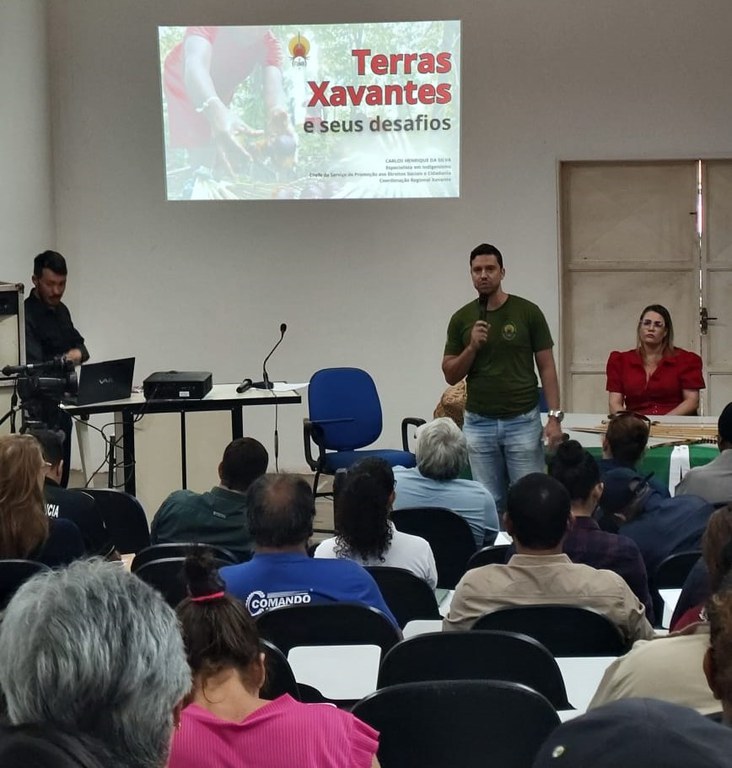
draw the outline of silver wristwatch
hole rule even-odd
[[[552,410],[554,409],[548,411],[548,416],[556,418],[559,423],[563,421],[565,414],[562,410]]]

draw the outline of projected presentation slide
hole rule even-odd
[[[447,198],[460,196],[460,21],[421,21],[409,22],[291,26],[159,27],[159,36],[167,191],[169,200],[201,200]]]

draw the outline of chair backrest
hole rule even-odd
[[[352,710],[355,716],[375,728],[380,733],[378,756],[382,768],[443,768],[448,765],[463,768],[485,768],[490,765],[505,768],[526,768],[530,766],[541,745],[559,723],[559,717],[550,703],[538,693],[520,684],[502,681],[468,680],[452,680],[409,683],[381,689],[359,701]]]
[[[260,644],[262,651],[265,655],[265,667],[266,673],[264,686],[261,691],[262,698],[272,700],[284,694],[288,694],[297,701],[301,699],[300,692],[293,672],[287,659],[279,649],[266,639],[261,639]]]
[[[187,591],[183,571],[183,565],[185,558],[178,557],[150,561],[137,568],[135,575],[159,591],[171,607],[176,607],[187,595]]]
[[[377,440],[382,430],[382,412],[379,398],[374,381],[368,373],[360,368],[344,368],[319,369],[311,378],[308,389],[309,418],[315,427],[313,437],[316,443],[329,450],[351,450],[368,446]]]
[[[624,654],[629,647],[617,626],[607,617],[591,608],[562,605],[538,605],[503,608],[483,616],[473,625],[473,630],[494,630],[514,632],[527,635],[536,639],[556,657],[616,656]]]
[[[143,508],[139,501],[132,495],[116,489],[108,489],[88,488],[83,491],[93,497],[101,514],[110,537],[118,551],[123,554],[136,553],[150,545],[150,535],[148,522]]]
[[[155,560],[174,558],[183,558],[201,548],[208,551],[218,560],[226,564],[236,564],[240,561],[231,551],[223,547],[201,543],[176,543],[153,544],[137,553],[131,563],[131,570],[134,574],[142,565]]]
[[[172,557],[147,562],[138,567],[135,571],[135,575],[158,590],[163,596],[168,604],[174,608],[188,595],[183,568],[185,557]],[[222,567],[230,564],[228,560],[222,561],[215,557],[214,561],[217,567]]]
[[[0,561],[0,610],[4,610],[19,587],[30,578],[38,573],[50,570],[46,565],[37,562],[21,559],[4,559]]]
[[[395,646],[386,654],[379,671],[378,688],[405,683],[435,680],[467,680],[471,679],[502,680],[520,683],[542,694],[557,709],[566,710],[572,708],[568,701],[562,674],[552,654],[533,638],[515,633],[492,631],[473,631],[469,632],[439,632],[423,634],[404,640]]]
[[[349,603],[286,606],[266,612],[257,617],[257,625],[261,636],[269,640],[287,656],[293,647],[304,646],[352,645],[375,645],[380,647],[382,656],[401,639],[400,632],[384,614],[372,607]]]
[[[402,628],[410,621],[418,619],[440,619],[439,607],[433,591],[426,582],[408,570],[385,566],[370,566],[365,569],[370,573],[376,582],[387,605]]]
[[[698,550],[693,551],[681,552],[667,556],[659,565],[654,574],[650,575],[649,584],[653,603],[656,626],[662,626],[665,603],[659,592],[660,589],[682,588],[690,572],[703,553]]]
[[[491,564],[504,564],[506,561],[506,556],[511,546],[510,544],[488,546],[484,547],[472,555],[467,565],[467,570],[469,570]]]
[[[657,589],[674,588],[681,588],[692,569],[702,554],[698,549],[697,551],[682,552],[670,555],[661,562],[651,578],[653,586]]]
[[[396,528],[401,531],[422,537],[428,541],[434,555],[438,574],[438,587],[453,590],[467,568],[468,561],[476,550],[475,539],[467,522],[455,512],[441,507],[412,507],[392,511],[392,519]]]

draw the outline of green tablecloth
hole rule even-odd
[[[667,486],[669,482],[669,473],[670,457],[674,447],[667,446],[652,448],[647,449],[638,469],[640,474],[646,475],[653,472],[655,477],[663,484]],[[691,467],[701,466],[710,462],[720,453],[715,445],[690,445],[690,463]],[[588,452],[598,459],[602,456],[602,448],[587,448]]]
[[[674,447],[664,446],[653,448],[648,448],[638,468],[639,473],[643,475],[652,473],[664,486],[668,486],[669,480],[670,457]],[[700,466],[708,463],[718,456],[719,452],[716,446],[710,444],[690,445],[690,467]],[[598,447],[588,447],[587,451],[597,459],[602,458],[602,449]],[[459,476],[464,479],[472,479],[469,465]]]

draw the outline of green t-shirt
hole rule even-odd
[[[510,418],[531,410],[538,404],[538,384],[534,366],[534,353],[553,347],[553,341],[543,313],[533,302],[510,294],[501,307],[487,313],[487,321],[490,326],[488,341],[478,352],[467,377],[467,397],[466,410],[491,418]],[[457,311],[450,320],[444,354],[448,356],[459,355],[468,345],[472,327],[479,318],[479,304],[476,298]]]

